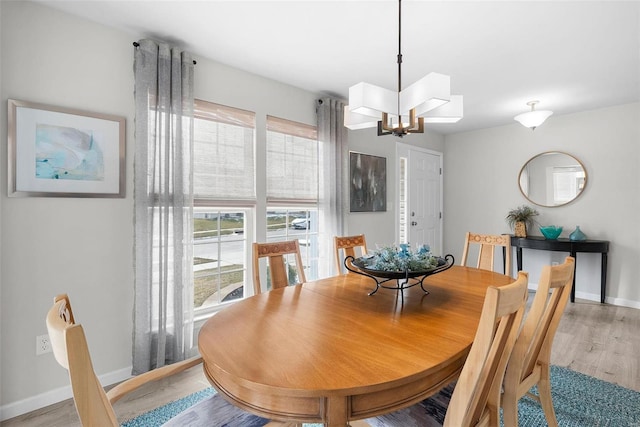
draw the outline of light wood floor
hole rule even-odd
[[[578,300],[573,304],[569,303],[563,317],[553,345],[552,356],[552,363],[635,390],[640,392],[640,358],[640,310],[601,304],[595,302]],[[188,371],[152,385],[147,386],[115,404],[116,412],[122,421],[209,386],[200,366],[196,366]],[[1,427],[71,427],[80,426],[72,401],[68,400],[3,422]],[[351,423],[354,427],[367,424]]]

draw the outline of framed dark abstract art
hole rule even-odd
[[[382,212],[386,211],[386,158],[355,152],[350,152],[350,212]]]

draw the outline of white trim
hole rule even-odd
[[[640,309],[640,301],[629,300],[620,298],[605,297],[605,303],[616,306]],[[581,299],[595,302],[600,303],[600,294],[596,294],[583,292],[576,292],[574,297]],[[535,292],[537,290],[538,284],[529,282],[528,289]]]
[[[6,405],[0,406],[0,421],[4,421],[53,404],[72,398],[72,390],[70,385],[58,388],[21,400],[10,403]],[[125,368],[99,376],[100,383],[104,385],[111,385],[125,380],[131,377],[132,366]]]
[[[629,300],[620,298],[606,297],[605,295],[605,302],[609,304],[619,306],[631,308],[640,309],[640,301]],[[600,301],[599,294],[593,294],[594,298],[592,299],[595,301]],[[579,293],[575,296],[580,296],[582,299],[581,293]]]

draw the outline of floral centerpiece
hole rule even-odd
[[[355,259],[351,256],[346,257],[345,266],[350,272],[366,276],[374,280],[377,287],[368,294],[374,295],[379,288],[392,289],[402,291],[417,285],[428,295],[429,291],[422,284],[428,276],[447,270],[453,266],[454,259],[451,254],[441,257],[432,255],[428,245],[419,245],[416,250],[411,250],[410,244],[400,244],[399,247],[389,246],[381,248],[360,258]],[[391,281],[395,281],[395,285],[387,285]],[[352,264],[347,261],[351,258]]]
[[[378,271],[401,272],[410,271],[408,272],[426,271],[438,267],[440,258],[431,254],[429,245],[420,245],[415,251],[411,250],[409,244],[401,244],[399,248],[393,247],[383,247],[375,251],[371,255],[367,257],[366,264],[367,268]]]

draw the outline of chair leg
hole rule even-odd
[[[541,367],[541,374],[539,383],[537,385],[541,404],[549,427],[557,427],[558,425],[553,405],[551,393],[550,372],[550,366],[544,363]]]
[[[500,406],[499,406],[491,404],[488,405],[489,413],[489,425],[492,426],[496,426],[496,427],[500,425]]]
[[[518,404],[519,399],[514,390],[510,391],[506,389],[502,397],[501,404],[503,411],[503,422],[504,426],[514,427],[518,427],[518,414],[517,410]]]

